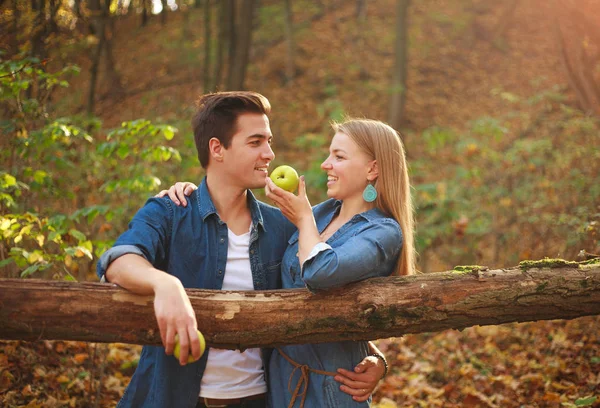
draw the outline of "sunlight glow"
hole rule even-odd
[[[152,13],[155,14],[159,14],[162,10],[163,9],[161,0],[152,0]],[[167,4],[168,8],[172,11],[178,10],[178,6],[176,0],[167,0]]]

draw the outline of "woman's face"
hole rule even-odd
[[[361,197],[364,190],[367,184],[367,174],[374,161],[374,160],[361,150],[355,142],[346,134],[338,132],[333,137],[329,150],[329,157],[321,164],[321,168],[328,174],[327,191],[328,197],[342,200],[346,200]]]

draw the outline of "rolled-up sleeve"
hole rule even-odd
[[[325,249],[320,251],[312,258],[304,262],[302,269],[303,279],[308,289],[312,291],[337,287],[372,277],[387,276],[393,271],[401,251],[403,239],[399,224],[391,219],[380,219],[369,224],[362,230],[339,247]]]
[[[156,267],[165,263],[168,244],[171,230],[173,211],[170,200],[165,199],[150,198],[146,203],[136,214],[129,224],[129,229],[119,237],[113,246],[101,256],[97,264],[97,274],[101,281],[106,281],[105,274],[110,264],[119,257],[128,254],[135,254],[143,257]]]
[[[303,266],[306,261],[307,261],[313,258],[319,254],[321,252],[328,249],[331,249],[332,247],[326,243],[322,242],[318,242],[313,248],[307,257],[302,264]]]

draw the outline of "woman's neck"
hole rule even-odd
[[[362,197],[356,198],[343,200],[341,208],[339,214],[337,218],[344,221],[344,223],[350,220],[354,216],[361,213],[369,210],[375,208],[374,203],[367,203]]]

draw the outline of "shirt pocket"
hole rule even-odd
[[[270,274],[274,272],[279,273],[281,268],[281,262],[276,261],[274,262],[270,262],[263,266],[263,269],[268,273],[266,274]]]
[[[281,289],[281,261],[275,261],[264,264],[262,268],[261,268],[264,272],[264,280],[265,278],[264,286],[263,290],[276,289]]]

